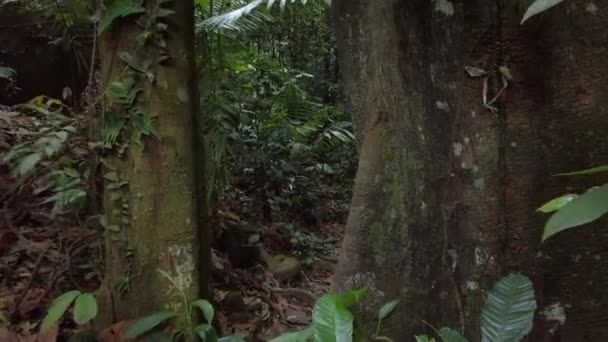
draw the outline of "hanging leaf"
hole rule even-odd
[[[40,331],[43,332],[45,331],[55,324],[63,315],[67,311],[68,307],[72,304],[76,297],[82,293],[78,290],[74,290],[65,293],[56,298],[49,309],[47,315],[44,319],[41,325]]]
[[[601,173],[608,173],[608,165],[602,165],[604,166],[600,166],[578,171],[566,173],[561,173],[554,175],[557,176],[568,176],[585,175],[589,175]]]
[[[159,311],[138,320],[129,327],[125,334],[125,339],[130,339],[135,338],[150,331],[160,324],[167,320],[176,316],[177,314],[173,312],[169,311]]]
[[[545,213],[550,213],[556,211],[560,209],[569,203],[575,198],[579,195],[575,194],[569,194],[553,199],[545,204],[536,210]]]
[[[529,6],[520,24],[522,24],[531,17],[538,14],[543,12],[550,8],[555,6],[564,1],[562,0],[537,0]]]
[[[482,342],[518,342],[529,333],[532,327],[532,322],[536,308],[533,285],[527,277],[520,274],[512,274],[499,280],[492,290],[488,294],[486,303],[482,312],[481,321]]]
[[[143,13],[146,11],[142,4],[142,0],[116,0],[109,6],[104,14],[100,20],[98,24],[98,30],[97,34],[100,35],[112,24],[114,20],[136,14]]]
[[[458,332],[449,328],[445,327],[441,329],[440,328],[439,335],[443,342],[467,342],[469,341]]]
[[[378,315],[378,319],[381,320],[385,319],[396,307],[399,303],[400,301],[401,300],[397,299],[389,302],[383,305],[381,309],[379,310]]]
[[[598,188],[590,190],[574,199],[554,214],[548,221],[545,226],[542,241],[564,230],[575,227],[594,221],[608,212],[608,183]]]
[[[211,324],[213,323],[214,313],[214,309],[212,305],[212,304],[205,300],[201,299],[199,299],[192,303],[192,306],[199,308],[203,314],[207,322],[207,323]]]
[[[83,293],[76,298],[74,305],[74,321],[80,325],[84,325],[97,316],[98,310],[97,302],[91,293]]]

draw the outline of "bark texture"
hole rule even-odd
[[[104,321],[140,317],[153,311],[166,308],[176,311],[189,309],[184,307],[176,286],[182,289],[190,299],[208,294],[206,279],[209,260],[204,216],[205,191],[199,188],[205,183],[197,181],[199,167],[196,155],[200,155],[195,138],[197,133],[198,97],[194,49],[194,1],[176,0],[167,7],[176,13],[162,19],[168,28],[165,38],[170,59],[152,66],[153,83],[145,79],[136,86],[143,87],[144,109],[156,115],[152,123],[162,138],[144,137],[142,147],[131,144],[123,158],[114,157],[109,160],[118,171],[120,179],[127,181],[125,191],[128,222],[124,221],[125,208],[107,191],[106,214],[110,223],[121,226],[122,234],[108,232],[106,241],[105,316]],[[138,48],[147,49],[148,57],[154,60],[160,53],[157,47],[138,47],[137,42],[141,37],[141,29],[129,17],[116,22],[104,35],[101,48],[106,85],[124,76],[129,70],[118,56],[123,50],[136,55]],[[115,287],[128,274],[128,289],[120,294]],[[146,1],[147,8],[153,11],[158,1]],[[160,270],[168,274],[172,281],[161,275]]]
[[[567,232],[540,246],[541,231],[547,217],[534,212],[546,200],[569,191],[583,191],[599,179],[567,179],[551,177],[554,173],[604,164],[608,161],[608,141],[604,138],[608,127],[608,80],[603,76],[608,70],[607,4],[569,2],[519,26],[525,8],[508,1],[389,0],[385,1],[337,0],[335,6],[337,35],[346,92],[360,142],[360,162],[341,255],[334,281],[336,291],[369,285],[373,297],[360,308],[364,331],[372,331],[377,310],[382,303],[398,297],[403,301],[384,326],[384,333],[399,341],[413,341],[413,335],[429,331],[422,321],[458,329],[472,341],[480,340],[479,319],[485,293],[498,278],[512,271],[521,271],[533,278],[539,307],[531,341],[598,341],[607,339],[608,294],[602,290],[608,282],[606,246],[608,240],[605,219],[588,229]],[[506,65],[513,77],[492,112],[483,106],[484,79],[467,77],[465,66],[479,67],[489,72],[487,96],[489,101],[502,87],[499,68]]]

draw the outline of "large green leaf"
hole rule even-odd
[[[98,35],[101,35],[116,19],[121,18],[135,14],[142,13],[146,11],[142,4],[142,0],[116,0],[109,6],[104,14],[100,20],[98,24]]]
[[[213,324],[214,313],[214,309],[211,303],[205,300],[201,299],[200,299],[193,302],[191,306],[199,308],[203,314],[208,324]]]
[[[554,214],[548,221],[545,226],[543,236],[543,241],[561,231],[588,223],[597,219],[608,212],[608,183],[598,188],[590,190],[574,199]]]
[[[320,298],[315,305],[313,312],[313,333],[315,340],[326,342],[351,342],[353,338],[354,315],[347,308],[363,300],[367,294],[367,287],[362,289],[351,291],[344,294],[336,295],[327,295]]]
[[[286,333],[279,336],[269,341],[270,342],[305,342],[309,340],[313,335],[314,331],[312,326],[300,331]]]
[[[522,24],[531,17],[538,14],[543,12],[550,8],[555,6],[564,1],[562,0],[537,0],[529,6],[521,22]]]
[[[520,274],[513,274],[501,279],[488,294],[487,301],[482,312],[481,321],[482,342],[516,342],[521,340],[524,336],[528,334],[532,327],[532,322],[536,308],[533,285],[527,277]]]
[[[441,329],[440,328],[439,335],[443,342],[467,342],[469,341],[458,332],[449,328],[445,327]]]
[[[573,194],[567,194],[551,200],[536,210],[545,213],[549,213],[554,212],[560,209],[569,203],[575,198],[579,195]]]
[[[83,293],[78,296],[75,301],[74,306],[74,315],[73,319],[77,324],[82,325],[86,324],[90,321],[97,316],[98,310],[97,302],[92,294],[88,293]]]
[[[55,324],[64,314],[75,299],[77,297],[82,293],[77,290],[72,290],[61,295],[55,299],[48,311],[47,315],[42,322],[40,329],[42,333]]]
[[[313,316],[313,333],[316,340],[326,342],[351,342],[352,340],[354,317],[350,311],[344,306],[343,306],[339,297],[333,295],[329,295],[320,298],[315,305]]]
[[[125,339],[130,339],[135,338],[150,331],[160,324],[167,320],[176,316],[177,314],[173,312],[169,311],[160,311],[152,314],[148,316],[142,318],[133,323],[128,329],[125,334]]]
[[[604,166],[600,166],[582,170],[573,172],[563,173],[556,174],[555,176],[568,176],[585,175],[589,175],[601,173],[608,173],[608,165],[602,165]]]

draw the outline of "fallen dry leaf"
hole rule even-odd
[[[125,321],[121,321],[112,325],[108,328],[101,332],[100,342],[120,342],[125,341],[123,337],[129,327],[134,321],[132,320],[127,320]]]
[[[59,331],[59,325],[55,325],[48,329],[44,332],[29,336],[23,337],[22,337],[20,341],[23,342],[56,342]],[[3,340],[0,339],[0,341],[5,341]]]
[[[14,333],[5,328],[0,328],[0,341],[5,342],[20,342],[20,340],[18,336]]]

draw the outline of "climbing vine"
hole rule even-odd
[[[132,20],[140,31],[135,37],[135,41],[123,45],[134,47],[129,50],[123,50],[116,53],[125,66],[115,77],[107,82],[105,107],[103,111],[103,127],[101,136],[102,162],[105,168],[104,178],[106,193],[106,214],[102,222],[113,243],[120,243],[126,257],[123,274],[111,287],[117,296],[128,292],[132,271],[132,260],[133,250],[129,244],[126,232],[131,223],[130,196],[129,184],[117,165],[125,158],[128,150],[135,147],[143,148],[142,140],[146,137],[161,138],[159,132],[154,128],[153,121],[156,114],[149,111],[146,105],[151,86],[164,86],[156,82],[155,67],[169,60],[170,56],[165,40],[168,26],[165,18],[175,12],[167,8],[172,0],[159,0],[152,3],[149,8],[145,8],[142,0],[119,0],[112,3],[98,23],[98,34],[110,34],[114,23],[120,20]]]

